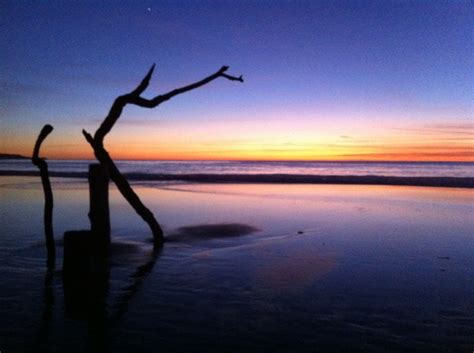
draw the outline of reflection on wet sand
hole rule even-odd
[[[330,273],[337,266],[336,253],[326,253],[310,247],[295,248],[285,249],[284,253],[279,256],[271,255],[267,252],[262,253],[262,257],[263,265],[256,269],[255,277],[260,285],[270,289],[275,293],[288,292],[295,292],[303,290],[310,286],[313,282]]]
[[[0,196],[7,200],[0,211],[4,218],[0,251],[1,287],[0,326],[2,351],[24,351],[77,352],[90,351],[131,352],[139,341],[142,351],[183,351],[206,352],[210,350],[257,352],[271,350],[275,352],[350,351],[395,351],[426,352],[466,351],[473,345],[472,282],[474,265],[472,239],[474,191],[437,188],[323,186],[299,185],[180,185],[181,192],[148,186],[136,188],[144,200],[166,223],[167,235],[185,233],[181,241],[165,243],[162,254],[154,253],[146,242],[148,231],[139,218],[132,214],[115,189],[111,190],[113,251],[106,268],[77,289],[64,283],[64,295],[60,273],[44,273],[44,246],[40,246],[42,194],[34,188],[12,188],[10,181],[8,187],[0,188]],[[67,182],[68,187],[57,188],[57,206],[61,211],[54,220],[59,234],[69,229],[84,229],[89,223],[87,216],[88,200],[82,186]],[[246,227],[221,229],[233,224],[248,225],[261,231],[245,234]],[[216,225],[201,234],[202,226]]]
[[[64,295],[64,318],[87,322],[87,351],[102,353],[109,351],[107,342],[109,329],[119,324],[120,320],[126,313],[130,303],[139,291],[146,278],[152,271],[161,251],[153,248],[143,260],[144,251],[140,248],[126,243],[114,243],[111,247],[110,258],[95,262],[94,270],[87,273],[80,274],[72,272],[56,272],[49,270],[45,273],[43,295],[43,309],[40,328],[34,350],[47,353],[51,334],[54,304],[53,282],[54,276],[62,274]],[[124,256],[142,257],[141,263],[129,277],[130,284],[119,290],[119,295],[114,304],[109,297],[110,275],[111,265],[114,261],[121,262]]]
[[[257,285],[265,288],[276,294],[280,294],[290,292],[294,293],[303,290],[319,279],[333,271],[338,265],[337,259],[343,255],[339,252],[325,249],[324,242],[306,241],[302,231],[294,235],[277,236],[269,238],[255,239],[244,244],[231,244],[227,246],[217,247],[213,246],[209,248],[197,251],[193,254],[193,258],[209,258],[214,256],[223,257],[232,252],[236,257],[239,252],[251,254],[251,259],[257,259],[258,266],[254,266],[251,276]],[[308,236],[312,238],[311,230],[307,230]]]
[[[154,248],[150,252],[146,261],[146,262],[136,268],[135,272],[130,276],[131,284],[121,289],[120,294],[115,304],[111,306],[111,313],[109,317],[109,320],[112,325],[116,325],[127,311],[130,303],[134,297],[135,297],[146,278],[152,271],[160,255],[162,248]]]
[[[250,225],[238,223],[224,223],[220,224],[201,224],[181,227],[171,234],[166,237],[166,242],[194,241],[198,240],[223,239],[248,235],[259,231],[259,229]]]
[[[44,278],[43,298],[43,309],[40,324],[38,335],[35,344],[34,348],[38,350],[38,352],[45,352],[49,351],[48,347],[50,338],[52,322],[54,302],[53,282],[54,276],[54,270],[49,267],[46,271]]]

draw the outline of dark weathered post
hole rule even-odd
[[[79,230],[77,231],[66,231],[64,234],[64,248],[63,271],[63,275],[64,277],[76,279],[81,278],[86,278],[91,271],[90,252],[90,239],[91,235],[89,230]]]
[[[39,169],[45,197],[44,218],[44,228],[47,252],[47,264],[48,268],[53,268],[55,265],[55,246],[52,221],[53,213],[53,196],[49,177],[48,166],[45,160],[39,157],[39,153],[41,145],[48,135],[53,131],[53,127],[50,125],[45,125],[42,129],[35,144],[32,159],[32,163],[38,167]]]
[[[91,248],[99,251],[105,253],[109,247],[110,241],[110,223],[108,191],[109,179],[107,168],[101,164],[91,164],[89,167],[89,179],[90,201],[90,209],[89,216],[91,224]]]
[[[64,289],[64,307],[66,317],[81,320],[88,320],[90,325],[93,343],[102,345],[103,333],[105,329],[105,315],[106,301],[109,277],[109,269],[107,259],[90,246],[93,235],[89,230],[81,230],[79,231],[67,231],[64,235],[63,287]],[[104,348],[92,351],[105,352]]]

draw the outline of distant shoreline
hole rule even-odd
[[[190,163],[202,162],[207,163],[259,163],[281,164],[282,163],[301,163],[340,164],[417,164],[421,165],[426,164],[474,164],[474,161],[470,160],[466,161],[426,160],[417,161],[409,160],[332,160],[293,160],[277,159],[273,160],[231,159],[132,159],[114,158],[114,162],[152,162],[165,163],[169,162]],[[58,159],[43,157],[45,159],[51,162],[84,162],[97,163],[97,160],[93,159]],[[5,154],[0,153],[0,160],[16,159],[25,160],[31,160],[31,157],[21,156],[23,155]]]
[[[16,154],[12,154],[0,153],[0,160],[5,160],[18,159],[23,160],[30,159],[30,158],[20,155]]]
[[[366,175],[362,176],[356,175],[352,176],[344,175],[315,175],[281,174],[162,174],[124,173],[128,180],[135,181],[180,181],[206,183],[262,183],[285,184],[330,184],[375,185],[419,186],[436,187],[467,188],[474,188],[474,177],[410,177]],[[83,172],[61,172],[51,171],[49,176],[53,177],[76,178],[87,179],[87,173]],[[38,171],[10,171],[0,171],[0,176],[39,176]]]

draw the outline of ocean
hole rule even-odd
[[[163,174],[174,175],[199,174],[207,175],[236,174],[261,174],[334,176],[377,176],[400,177],[474,177],[474,162],[342,162],[330,161],[326,162],[302,161],[153,161],[149,160],[137,161],[129,161],[124,160],[115,162],[123,174],[135,174],[143,176],[150,176]],[[48,160],[49,170],[53,172],[75,174],[87,172],[89,163],[96,163],[96,161],[84,160]],[[5,171],[26,172],[38,170],[29,160],[1,160],[0,165],[0,172]]]

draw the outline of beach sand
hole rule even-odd
[[[448,352],[471,351],[474,347],[474,189],[401,186],[278,184],[210,184],[142,181],[133,183],[134,188],[162,225],[169,240],[159,253],[153,252],[150,231],[112,185],[110,195],[113,244],[109,270],[90,305],[88,289],[71,291],[62,281],[62,235],[66,230],[88,229],[88,185],[81,179],[53,178],[55,236],[57,241],[58,263],[56,271],[47,275],[42,223],[43,199],[40,181],[34,177],[2,176],[0,180],[0,218],[2,233],[0,241],[0,349],[5,352],[44,351],[84,352],[94,350],[117,352],[143,351],[188,352],[262,352],[343,352]]]

